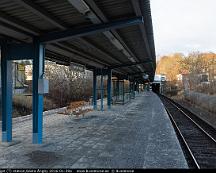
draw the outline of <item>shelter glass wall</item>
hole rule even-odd
[[[130,84],[128,80],[115,80],[111,81],[113,82],[113,103],[116,104],[123,104],[130,101],[131,97],[130,86]]]
[[[2,86],[1,77],[1,55],[0,58],[0,119],[1,121],[2,117],[1,113],[2,115],[2,89],[1,91]]]

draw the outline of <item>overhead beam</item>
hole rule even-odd
[[[82,56],[74,54],[73,52],[68,49],[66,49],[62,47],[59,45],[52,44],[48,44],[47,46],[46,44],[46,49],[47,49],[51,52],[61,55],[65,57],[71,58],[72,59],[68,59],[68,66],[70,62],[75,62],[80,64],[85,65],[90,68],[87,69],[91,70],[95,68],[105,68],[110,65],[108,64],[104,64],[106,63],[101,64],[101,63],[90,60],[84,59]],[[123,71],[118,70],[114,70],[112,71],[120,74],[126,74],[122,72]],[[76,60],[75,58],[76,56]],[[89,65],[86,65],[87,64]]]
[[[88,40],[83,38],[78,38],[78,40],[79,40],[85,44],[86,46],[96,50],[97,51],[101,54],[102,54],[104,58],[107,57],[113,61],[113,62],[122,63],[121,61],[120,61],[116,58],[107,53],[106,51],[102,50],[96,46]]]
[[[147,60],[145,61],[134,63],[130,63],[118,65],[108,67],[111,69],[114,69],[128,67],[139,65],[144,64],[151,63],[151,60]]]
[[[6,55],[7,53],[8,60],[21,60],[25,58],[26,59],[32,59],[32,58],[34,55],[34,44],[30,43],[31,44],[26,43],[18,44],[12,44],[12,43],[7,45],[7,50]]]
[[[95,57],[89,56],[82,52],[76,51],[75,50],[75,49],[69,47],[71,46],[66,46],[62,44],[56,43],[51,44],[59,47],[63,49],[64,50],[72,52],[74,54],[73,58],[76,59],[76,58],[80,60],[81,59],[83,59],[84,62],[86,62],[85,59],[90,61],[95,62],[99,64],[102,64],[106,66],[109,66],[109,63],[105,61],[102,61],[98,59],[95,59]]]
[[[96,59],[100,60],[101,59],[94,55],[90,55],[92,54],[88,52],[79,48],[79,47],[73,45],[68,42],[60,42],[61,46],[67,47],[69,49],[78,54],[84,56],[82,57],[87,57],[88,59],[92,59],[96,60]],[[116,60],[112,57],[108,55],[104,52],[99,49],[91,44],[87,41],[83,39],[84,41],[83,43],[92,48],[97,50],[98,51],[103,55],[102,58],[104,62],[109,64],[112,60],[113,62],[114,63],[121,63],[120,61]],[[60,44],[58,43],[57,43],[55,44]],[[108,58],[105,58],[106,57]]]
[[[113,81],[120,80],[127,80],[128,79],[128,75],[123,75],[116,74],[112,75],[114,76],[118,79],[113,79]]]
[[[140,72],[132,73],[128,73],[129,76],[134,76],[142,74],[148,74],[149,72],[150,71],[146,71],[144,72]]]
[[[18,39],[13,37],[12,35],[8,36],[9,35],[3,34],[1,32],[0,37],[0,47],[3,43],[4,44],[5,41],[7,40],[8,43],[26,43]]]
[[[47,43],[46,48],[49,50],[53,52],[55,52],[63,55],[70,58],[69,61],[71,61],[83,64],[83,65],[88,64],[91,66],[92,66],[100,68],[104,68],[106,65],[98,63],[98,62],[93,61],[86,59],[81,56],[74,54],[75,53],[71,51],[58,45],[54,45],[48,44]]]
[[[65,66],[69,66],[70,62],[68,57],[62,55],[56,52],[54,52],[50,50],[46,49],[45,56],[47,61],[48,60],[54,62],[56,62],[56,64],[65,65]],[[88,68],[87,66],[86,68]]]
[[[68,29],[64,31],[55,32],[49,33],[39,37],[40,42],[46,43],[60,41],[68,40],[73,38],[85,36],[101,32],[107,31],[113,29],[117,29],[130,26],[135,25],[142,23],[143,23],[143,17],[135,17],[135,18],[120,20],[102,24],[99,24],[83,28],[77,29]]]
[[[75,49],[71,47],[70,43],[69,43],[65,42],[67,43],[62,44],[64,43],[58,44],[60,43],[54,43],[50,45],[57,46],[59,48],[61,48],[74,54],[73,58],[72,56],[72,61],[80,63],[86,66],[86,67],[90,67],[87,69],[91,70],[95,68],[95,67],[87,65],[86,62],[88,61],[83,61],[86,63],[76,61],[78,60],[82,60],[81,59],[85,58],[90,61],[95,62],[95,61],[99,64],[103,65],[103,69],[104,68],[110,67],[109,61],[103,61],[103,62],[100,60],[95,59],[95,57],[87,54],[82,51],[82,52]],[[120,70],[114,70],[112,71],[118,73],[122,74],[126,74],[124,73]],[[88,46],[92,46],[94,49],[93,45],[88,43],[86,40],[85,44],[89,44]],[[113,61],[116,59],[112,59],[112,57],[110,57],[112,60]],[[121,62],[117,60],[116,60],[115,62]],[[105,53],[103,54],[107,56],[109,56],[105,54]],[[77,60],[74,58],[77,57]],[[98,48],[96,47],[94,48],[96,49]],[[100,50],[99,48],[98,52]],[[97,68],[99,67],[98,65]],[[48,47],[50,47],[49,45]],[[103,53],[102,51],[101,53]],[[101,65],[100,67],[102,67]]]

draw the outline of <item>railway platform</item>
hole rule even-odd
[[[108,111],[93,111],[89,112],[83,117],[76,118],[71,116],[57,113],[50,115],[44,116],[44,137],[43,144],[32,144],[31,140],[32,130],[32,118],[23,118],[13,123],[13,142],[9,144],[0,143],[0,167],[3,168],[89,168],[188,168],[188,166],[174,130],[161,101],[154,93],[150,92],[139,93],[131,102],[124,105],[113,105],[112,109]]]

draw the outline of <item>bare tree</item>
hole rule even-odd
[[[59,65],[55,63],[48,61],[46,63],[45,74],[48,79],[49,79],[50,83],[50,91],[48,95],[48,97],[55,101],[55,102],[59,104],[59,106],[63,106],[71,102],[71,101],[84,100],[88,100],[89,98],[92,94],[92,72],[91,72],[87,70],[86,69],[84,73],[81,72],[71,71],[68,66]]]

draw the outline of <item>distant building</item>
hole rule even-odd
[[[178,81],[182,81],[183,79],[183,75],[181,74],[177,74],[179,75],[176,75]]]
[[[12,72],[13,84],[13,93],[17,94],[18,93],[23,93],[27,86],[28,85],[25,85],[26,78],[25,77],[25,65],[23,64],[18,63],[13,61],[12,64],[12,70],[11,74]],[[1,77],[2,79],[1,73],[1,69],[0,72],[0,98],[1,96],[1,90],[2,84]],[[0,66],[1,68],[1,64],[0,62]]]
[[[154,78],[154,82],[162,82],[166,81],[166,76],[163,74],[156,74]]]
[[[25,69],[25,73],[26,79],[27,81],[31,81],[32,79],[32,72],[33,68],[32,65],[26,65]]]
[[[156,74],[154,77],[154,82],[152,82],[151,86],[152,84],[152,90],[155,92],[159,93],[163,93],[164,85],[164,84],[166,80],[166,76],[163,74]]]

